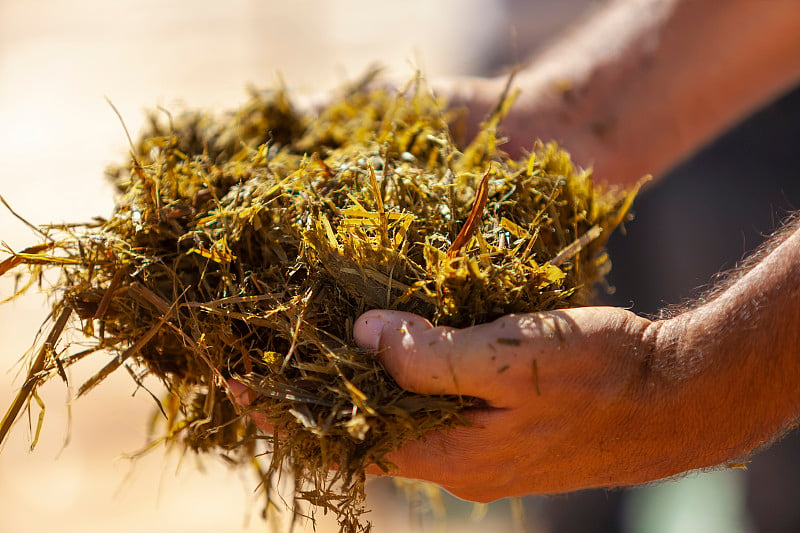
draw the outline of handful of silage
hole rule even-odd
[[[442,104],[415,81],[398,94],[356,87],[316,114],[297,112],[283,91],[256,93],[239,111],[221,118],[198,112],[152,120],[134,148],[130,164],[109,171],[121,195],[111,218],[86,225],[46,226],[43,242],[0,262],[0,273],[26,265],[34,281],[43,267],[60,268],[50,334],[31,362],[30,374],[0,427],[0,442],[21,409],[28,406],[37,386],[93,352],[113,354],[105,368],[78,389],[81,396],[118,368],[128,366],[137,380],[146,373],[159,377],[169,390],[159,406],[165,418],[164,438],[196,450],[217,451],[236,462],[251,463],[259,438],[270,455],[266,476],[289,470],[296,480],[296,497],[336,512],[343,530],[355,531],[363,508],[364,467],[372,463],[389,470],[384,454],[431,430],[459,423],[459,412],[469,407],[469,398],[424,396],[401,391],[372,355],[354,346],[351,331],[355,317],[373,307],[418,312],[440,325],[467,326],[507,314],[586,305],[594,283],[610,266],[602,248],[611,230],[624,219],[633,196],[597,192],[588,173],[574,169],[567,154],[554,145],[536,145],[531,156],[515,162],[498,150],[495,129],[511,100],[505,97],[474,141],[462,150],[453,143]],[[54,348],[71,316],[77,316],[85,339],[72,353]],[[235,406],[226,382],[233,377],[259,393],[247,409]],[[276,431],[260,437],[247,412],[260,412]]]

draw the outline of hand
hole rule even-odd
[[[389,474],[432,481],[463,498],[480,501],[531,493],[556,493],[593,487],[632,485],[669,477],[685,471],[739,461],[795,425],[800,415],[800,306],[800,218],[788,224],[703,301],[674,318],[652,322],[619,308],[591,307],[502,317],[491,323],[463,329],[434,328],[424,318],[408,313],[372,310],[357,319],[353,336],[362,347],[376,350],[386,368],[403,388],[426,394],[462,394],[484,399],[486,406],[465,412],[472,425],[431,433],[425,440],[410,442],[386,457],[398,467]],[[249,403],[251,392],[231,381],[231,392],[239,403]],[[271,433],[272,429],[256,417],[256,422]],[[369,472],[383,474],[376,466]]]
[[[595,177],[606,183],[631,186],[648,174],[658,177],[749,113],[800,82],[800,23],[796,0],[772,0],[769,10],[750,0],[665,1],[660,0],[608,1],[603,7],[525,64],[513,82],[521,91],[519,99],[501,126],[501,134],[510,140],[501,148],[516,157],[521,150],[530,150],[534,139],[556,140],[566,148],[580,167],[593,167]],[[495,106],[507,76],[483,80],[466,78],[431,82],[438,92],[470,110],[467,131],[476,131],[478,122]]]
[[[365,313],[355,324],[354,337],[361,347],[377,350],[385,367],[403,388],[425,394],[460,394],[482,398],[489,405],[466,413],[472,427],[459,427],[429,434],[425,440],[410,442],[387,457],[398,467],[389,474],[435,482],[459,497],[475,501],[490,501],[503,497],[535,493],[558,493],[591,487],[632,485],[666,477],[696,466],[683,425],[689,402],[673,389],[668,393],[663,373],[654,369],[654,341],[658,324],[618,308],[590,307],[551,312],[505,316],[491,323],[463,329],[433,327],[424,318],[408,313],[377,310]]]
[[[551,68],[532,66],[520,72],[512,81],[510,91],[519,93],[508,113],[500,123],[497,135],[502,142],[499,148],[513,158],[519,158],[531,152],[537,141],[556,141],[569,151],[575,164],[583,168],[592,168],[595,178],[600,182],[616,186],[632,186],[655,167],[649,159],[629,169],[630,156],[620,146],[609,146],[605,135],[610,127],[597,117],[594,107],[587,105],[577,105],[573,92],[577,91],[570,80],[573,74],[554,73]],[[460,77],[429,80],[430,85],[436,94],[445,98],[452,109],[463,111],[451,125],[454,137],[458,143],[468,144],[477,134],[482,124],[496,108],[509,81],[509,74],[494,78]],[[566,58],[566,65],[581,64],[573,58]]]

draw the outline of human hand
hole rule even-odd
[[[560,493],[584,488],[639,484],[702,466],[693,452],[697,432],[692,430],[689,399],[664,376],[655,349],[658,324],[619,308],[589,307],[550,312],[504,316],[494,322],[463,329],[433,327],[423,318],[409,313],[377,310],[364,313],[354,325],[354,338],[362,347],[376,350],[388,372],[406,389],[423,394],[461,394],[485,399],[488,407],[472,409],[465,414],[472,427],[459,427],[430,434],[423,440],[410,442],[386,457],[398,467],[389,474],[435,482],[457,496],[474,501],[490,501],[503,497],[535,493]]]
[[[800,312],[797,303],[800,293],[800,223],[795,220],[773,238],[749,263],[699,304],[672,318],[652,322],[620,308],[592,307],[506,316],[493,322],[464,329],[434,328],[423,317],[403,312],[376,310],[365,313],[354,324],[354,338],[362,347],[376,351],[386,369],[404,389],[427,394],[463,394],[483,399],[485,403],[464,413],[471,425],[431,433],[423,440],[409,442],[385,457],[397,466],[388,474],[436,482],[459,497],[479,501],[532,493],[558,493],[587,488],[633,485],[665,478],[687,471],[737,462],[794,426],[800,414],[800,357]],[[376,465],[369,472],[384,474]]]
[[[515,93],[514,103],[499,123],[497,137],[502,140],[501,149],[515,159],[530,153],[537,141],[556,141],[569,151],[574,162],[582,168],[592,168],[599,181],[615,186],[630,186],[638,182],[651,167],[630,169],[625,166],[626,156],[617,148],[607,146],[603,137],[605,125],[596,117],[594,107],[577,105],[573,94],[575,90],[568,78],[543,67],[532,66],[522,70],[516,77],[509,74],[488,78],[464,76],[432,79],[429,83],[434,93],[445,99],[451,109],[459,112],[451,125],[455,141],[464,144],[469,143],[479,132],[482,125],[497,108],[502,98],[508,93]]]

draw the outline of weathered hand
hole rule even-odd
[[[794,221],[754,255],[749,266],[733,276],[704,303],[671,319],[652,322],[619,308],[591,307],[502,317],[491,323],[463,329],[434,328],[423,318],[409,313],[375,310],[363,314],[354,325],[354,337],[361,346],[375,350],[385,366],[403,388],[427,394],[464,394],[485,400],[487,406],[466,412],[472,425],[431,433],[423,440],[410,442],[386,457],[398,467],[389,474],[436,482],[460,497],[480,501],[531,493],[555,493],[594,487],[630,485],[661,479],[686,471],[738,461],[785,431],[800,417],[800,326],[800,268],[800,223]],[[235,382],[229,384],[238,403],[249,403],[251,393]],[[256,416],[256,422],[268,432],[273,430]],[[383,474],[376,466],[369,472]]]
[[[473,425],[429,434],[425,440],[410,442],[388,456],[398,467],[391,474],[434,481],[462,498],[480,501],[531,493],[555,493],[593,487],[631,485],[665,478],[685,471],[739,461],[792,426],[800,415],[800,356],[800,307],[800,222],[793,221],[751,258],[748,267],[730,276],[728,281],[702,304],[671,319],[652,322],[619,308],[591,307],[503,317],[491,323],[463,329],[434,328],[425,320],[413,314],[376,310],[365,313],[355,322],[354,337],[364,347],[377,350],[382,362],[402,387],[422,393],[471,395],[486,400],[488,407],[467,413]]]
[[[531,68],[522,72],[512,81],[511,90],[520,94],[500,124],[497,135],[502,141],[500,148],[514,158],[518,158],[531,151],[537,141],[557,141],[569,151],[574,162],[582,168],[592,168],[598,181],[613,185],[632,186],[654,167],[649,160],[628,169],[630,158],[622,147],[608,145],[603,135],[608,127],[599,122],[592,107],[578,106],[572,101],[569,77],[560,78],[548,69]],[[481,125],[496,108],[509,80],[509,75],[492,78],[462,77],[429,80],[435,94],[445,98],[452,109],[463,112],[451,124],[455,139],[459,142],[469,143],[479,131]]]
[[[715,432],[708,400],[720,384],[710,376],[705,393],[702,388],[703,375],[687,361],[678,360],[659,330],[670,322],[652,322],[619,308],[591,307],[552,312],[507,316],[487,324],[464,329],[434,328],[420,316],[400,312],[368,311],[355,324],[355,340],[364,347],[377,349],[384,365],[403,388],[426,394],[461,394],[484,398],[490,407],[471,411],[468,416],[474,427],[460,427],[431,434],[425,440],[408,443],[389,457],[398,467],[389,474],[433,481],[461,498],[486,502],[506,496],[536,493],[556,493],[592,487],[631,485],[671,476],[690,469],[715,465],[743,452],[717,444],[716,434],[738,440],[739,432],[723,427]]]
[[[663,379],[652,380],[652,371],[657,324],[620,308],[592,307],[541,313],[504,316],[494,322],[463,329],[435,327],[421,317],[407,313],[377,310],[365,313],[355,324],[355,340],[363,347],[377,350],[386,368],[405,389],[425,394],[462,394],[484,399],[489,406],[467,413],[472,425],[429,434],[426,440],[411,442],[387,457],[398,466],[389,474],[435,482],[461,498],[477,501],[489,501],[508,496],[535,493],[557,493],[590,487],[631,485],[665,477],[694,466],[678,467],[664,448],[682,440],[680,394],[666,393]]]

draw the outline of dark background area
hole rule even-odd
[[[627,225],[625,234],[617,233],[610,239],[609,252],[614,265],[607,279],[616,292],[601,298],[603,304],[628,307],[638,314],[655,315],[664,307],[678,305],[702,294],[712,283],[716,273],[732,268],[776,229],[787,215],[800,207],[800,91],[800,87],[758,112],[683,163],[645,190],[634,204],[635,219]],[[761,533],[800,532],[800,435],[795,429],[776,445],[755,455],[748,465],[747,486],[748,511],[755,531]],[[629,493],[621,491],[588,491],[547,499],[538,512],[543,512],[554,531],[623,532],[623,504]]]
[[[634,204],[635,220],[627,225],[625,235],[616,232],[609,244],[614,265],[608,279],[617,292],[602,299],[610,305],[629,306],[637,313],[654,314],[666,304],[674,305],[701,292],[718,272],[732,268],[776,229],[787,215],[800,207],[800,167],[798,160],[800,145],[800,89],[796,89],[754,115],[676,168],[644,191]]]

